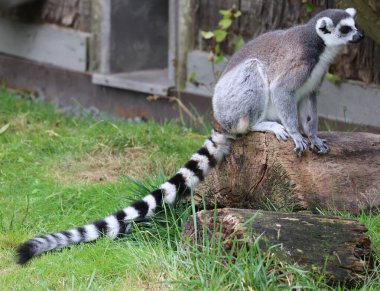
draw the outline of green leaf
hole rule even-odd
[[[214,63],[217,64],[223,61],[224,59],[223,55],[217,55],[214,59]]]
[[[222,29],[226,29],[230,27],[232,23],[232,20],[228,18],[222,18],[224,19],[220,20],[218,24],[219,24],[219,25]]]
[[[202,38],[206,39],[210,39],[214,37],[214,33],[211,31],[206,31],[208,32],[204,31],[201,31],[201,34]]]
[[[236,18],[237,18],[241,16],[242,15],[241,11],[237,11],[232,15]]]
[[[227,18],[231,17],[232,14],[230,10],[219,10],[219,13],[225,17],[226,18]]]
[[[245,43],[245,42],[242,36],[240,35],[236,35],[236,36],[233,43],[234,47],[234,52],[235,52],[241,49],[241,48]]]
[[[218,30],[214,30],[215,41],[216,40],[218,42],[223,42],[225,39],[227,35],[227,32],[223,30],[219,29]]]
[[[315,8],[314,4],[310,2],[306,2],[305,4],[304,2],[304,8],[307,13],[311,13],[313,12]]]
[[[10,124],[9,123],[0,128],[0,134],[2,134],[9,128]]]
[[[200,84],[196,79],[196,74],[195,72],[191,72],[188,77],[188,81],[191,83],[196,86],[199,86]]]
[[[192,72],[190,73],[188,78],[190,82],[194,82],[196,78],[196,73],[194,72]]]
[[[341,80],[340,76],[334,74],[328,73],[326,73],[325,76],[325,78],[329,80],[331,82],[336,85],[338,85],[342,82],[342,78]]]
[[[214,51],[215,54],[217,55],[221,55],[220,45],[218,42],[215,46]]]

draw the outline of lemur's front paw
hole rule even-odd
[[[297,155],[298,157],[302,156],[302,155],[307,148],[308,144],[307,138],[306,140],[300,133],[298,133],[291,135],[291,136],[296,146],[294,149],[294,151]]]
[[[280,124],[274,123],[274,124],[271,129],[271,130],[275,135],[278,140],[286,141],[287,140],[289,136],[285,128],[285,127]]]
[[[316,136],[314,137],[309,137],[310,143],[310,149],[314,152],[320,154],[327,154],[329,151],[329,147],[327,146],[327,142],[325,139],[321,139]]]

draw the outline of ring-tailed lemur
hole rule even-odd
[[[20,245],[17,250],[19,263],[23,264],[41,253],[76,243],[93,241],[104,235],[114,238],[129,231],[132,222],[150,217],[163,202],[170,204],[174,202],[178,196],[189,192],[199,184],[212,168],[216,166],[230,152],[230,142],[239,134],[249,131],[273,132],[279,140],[285,140],[290,136],[294,141],[296,154],[301,155],[307,147],[307,142],[299,132],[299,119],[310,142],[310,147],[318,149],[318,153],[326,153],[328,148],[325,142],[317,137],[317,114],[315,90],[318,88],[329,65],[347,43],[356,43],[364,37],[356,28],[354,20],[355,9],[350,8],[345,10],[331,9],[319,13],[306,24],[287,29],[266,33],[249,42],[232,57],[216,86],[213,98],[213,108],[215,118],[222,128],[221,133],[214,130],[203,145],[177,173],[158,188],[127,207],[98,221],[65,231],[35,237]]]

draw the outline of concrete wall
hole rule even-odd
[[[333,120],[336,120],[351,123],[380,127],[380,87],[372,86],[357,82],[344,82],[339,85],[335,85],[325,79],[322,85],[318,99],[318,111],[320,116]]]

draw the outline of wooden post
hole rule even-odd
[[[100,24],[100,44],[99,48],[100,52],[100,73],[106,74],[110,73],[110,61],[111,55],[110,57],[111,49],[110,47],[111,43],[111,0],[101,0],[99,4],[100,6],[100,13],[101,17]]]
[[[170,85],[174,87],[176,82],[176,75],[177,67],[176,69],[177,55],[177,48],[178,34],[177,30],[178,18],[178,4],[177,0],[169,0],[169,33],[168,56],[168,76]]]
[[[187,57],[188,51],[192,48],[193,42],[193,35],[192,31],[194,27],[195,13],[195,0],[178,0],[178,22],[177,41],[178,39],[177,48],[177,78],[176,86],[177,84],[177,89],[181,90],[185,88],[187,75]]]

